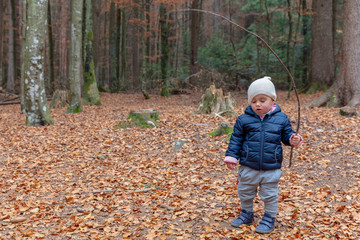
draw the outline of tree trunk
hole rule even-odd
[[[141,83],[141,89],[144,95],[145,99],[149,99],[150,97],[146,90],[147,88],[147,79],[146,75],[147,69],[147,54],[146,49],[147,51],[146,44],[146,38],[147,38],[151,37],[147,35],[147,30],[149,26],[149,22],[147,20],[146,5],[148,4],[143,0],[142,0],[140,17],[141,21],[146,23],[146,26],[141,28],[141,53],[142,57],[141,62],[141,71],[140,69],[141,75],[140,79]]]
[[[120,86],[120,72],[121,68],[120,63],[120,55],[121,37],[121,8],[117,7],[116,14],[116,41],[115,45],[116,59],[117,60],[116,65],[116,83],[117,89],[119,92]]]
[[[100,95],[98,89],[96,79],[94,66],[93,51],[93,32],[92,9],[92,4],[91,0],[85,0],[85,26],[84,47],[85,45],[84,51],[84,103],[94,105],[101,105],[100,99]]]
[[[117,11],[115,6],[116,6],[114,2],[111,2],[110,8],[109,25],[109,45],[110,65],[110,91],[114,93],[114,92],[118,92],[119,89],[117,77],[118,73],[117,72],[118,54],[116,51],[116,45],[117,35],[115,30],[113,29],[117,29],[116,24],[116,15]]]
[[[55,92],[54,85],[54,52],[53,33],[53,25],[51,19],[52,14],[51,13],[51,5],[49,0],[48,1],[48,12],[47,16],[48,30],[48,43],[49,47],[48,49],[49,53],[49,57],[48,62],[49,60],[49,66],[48,70],[49,72],[49,76],[48,81],[46,85],[47,85],[49,91],[47,92],[52,93],[54,90]]]
[[[127,29],[126,27],[127,25],[126,8],[122,8],[121,11],[121,48],[120,52],[121,56],[121,61],[120,84],[120,90],[124,90],[129,87],[129,82],[126,76],[126,67],[127,63],[126,59],[127,55],[126,48],[126,39],[127,41],[126,34]]]
[[[291,72],[295,74],[296,66],[296,55],[298,39],[297,35],[298,35],[300,27],[301,17],[301,4],[299,4],[297,10],[297,21],[295,27],[293,39],[294,39],[292,46],[291,55],[291,63],[290,65],[289,63],[289,68],[291,64],[291,71]],[[293,84],[289,77],[288,76],[289,85],[287,99],[289,99],[290,95],[290,93],[293,89]]]
[[[290,51],[291,46],[293,31],[293,27],[292,10],[291,1],[289,0],[287,0],[287,6],[288,24],[288,34],[287,41],[286,58],[286,67],[291,70],[290,65],[290,55],[291,49]],[[290,77],[289,75],[287,78],[288,83],[289,82],[291,82]],[[292,89],[292,87],[289,87],[289,89]],[[295,40],[296,42],[296,39]]]
[[[191,11],[191,27],[190,32],[191,30],[190,50],[190,76],[194,75],[198,70],[197,65],[197,55],[199,43],[199,35],[200,25],[199,16],[199,12],[193,11]],[[199,9],[200,5],[200,1],[198,0],[193,0],[191,7],[193,9]],[[190,83],[194,88],[195,84],[195,78],[191,77],[190,79]]]
[[[3,84],[3,33],[4,31],[3,32],[4,23],[3,25],[4,20],[4,16],[3,1],[5,0],[0,0],[0,89],[2,88]]]
[[[51,116],[50,109],[48,106],[45,92],[44,81],[44,68],[45,48],[47,9],[47,0],[34,0],[28,2],[28,22],[26,32],[26,36],[24,58],[24,108],[26,116],[26,125],[32,126],[49,124],[53,124],[53,120]]]
[[[27,4],[27,0],[22,0],[22,11],[23,9],[22,18],[22,24],[21,28],[22,44],[21,48],[22,56],[21,66],[20,77],[20,96],[21,112],[25,112],[24,99],[24,59],[26,35],[27,17],[27,8],[28,8]],[[1,60],[0,63],[1,65]]]
[[[142,83],[142,92],[146,95],[147,95],[146,91],[149,84],[149,80],[151,76],[150,71],[151,73],[151,60],[150,62],[151,47],[150,42],[151,44],[150,38],[151,40],[151,31],[150,26],[151,22],[150,15],[150,7],[151,3],[150,0],[145,0],[145,8],[144,13],[146,21],[146,26],[145,35],[144,39],[145,43],[144,49],[145,48],[144,58],[145,60],[143,65],[143,69],[144,73]]]
[[[58,51],[59,55],[58,70],[58,74],[55,81],[55,89],[67,89],[68,85],[69,70],[69,60],[68,41],[69,37],[68,36],[68,29],[70,24],[69,15],[69,4],[60,4],[60,15],[61,21],[59,21],[59,38]]]
[[[261,76],[263,71],[262,66],[262,51],[263,45],[261,41],[256,41],[256,60],[257,58],[256,66],[257,70],[256,75],[260,76],[260,74]],[[259,11],[260,13],[258,17],[257,18],[257,25],[256,30],[259,35],[263,35],[263,20],[262,18],[263,6],[262,0],[260,0],[259,5]]]
[[[269,12],[268,1],[266,0],[264,2],[265,6],[266,16],[266,42],[270,42],[270,38],[271,22],[271,17]],[[270,51],[266,51],[266,55],[265,53],[266,58],[265,63],[266,61],[265,68],[265,74],[268,75],[268,72],[271,64],[270,63]]]
[[[105,53],[104,49],[102,45],[103,37],[102,31],[103,21],[100,20],[103,19],[102,12],[102,1],[94,0],[92,0],[93,16],[93,22],[98,24],[93,24],[93,32],[98,34],[93,34],[93,44],[95,72],[98,85],[101,91],[103,91],[107,89],[105,88],[110,88],[110,86],[106,86],[105,79],[102,74],[103,73],[104,63],[104,53]]]
[[[166,12],[166,8],[164,4],[160,4],[160,24],[161,44],[161,78],[162,82],[161,85],[161,96],[169,97],[169,89],[167,75],[168,58],[169,54],[168,37],[168,33],[169,27],[167,21]]]
[[[69,99],[69,105],[67,109],[67,113],[75,113],[82,112],[81,93],[82,66],[82,20],[83,4],[83,0],[72,0],[71,31],[71,35],[70,58],[70,69],[69,80],[70,84]]]
[[[359,39],[360,31],[360,2],[357,0],[349,0],[344,2],[344,8],[343,6],[344,15],[342,49],[339,73],[336,81],[329,90],[311,103],[310,106],[323,106],[327,105],[336,106],[360,106],[360,69],[358,65],[360,61],[360,37]]]
[[[332,0],[317,0],[312,2],[313,13],[312,30],[312,39],[311,60],[310,79],[311,87],[316,89],[320,88],[326,88],[330,86],[334,82],[335,76],[335,68],[334,51],[333,40],[332,13],[333,15],[332,6]]]
[[[302,84],[305,85],[308,81],[308,70],[309,64],[308,66],[309,60],[309,48],[308,50],[309,44],[308,30],[309,26],[309,17],[307,14],[308,9],[307,8],[306,0],[302,0],[301,2],[302,10],[302,36],[304,40],[302,46],[301,50],[302,52],[301,58],[302,66],[302,75],[301,80],[302,78]]]
[[[337,92],[338,100],[341,106],[360,106],[360,70],[359,66],[360,60],[360,14],[360,1],[356,0],[348,0],[344,2],[344,16],[343,30],[342,51],[342,55],[340,65],[338,81],[338,85]]]
[[[214,17],[213,20],[214,28],[214,32],[216,36],[219,36],[219,19],[218,17]],[[220,10],[220,0],[214,0],[213,7],[213,11],[216,13],[221,13],[219,12]]]
[[[132,46],[132,63],[133,67],[132,74],[132,84],[135,89],[139,87],[139,77],[140,73],[139,68],[139,37],[138,35],[139,31],[139,27],[140,21],[135,21],[132,25],[132,39],[133,37]],[[134,5],[133,10],[135,19],[139,19],[139,6],[138,8],[139,3],[138,0],[134,0]]]
[[[9,15],[8,19],[9,25],[9,29],[8,50],[8,72],[6,86],[6,90],[9,92],[15,92],[16,66],[16,57],[15,53],[16,51],[15,30],[15,5],[14,0],[9,0],[8,3],[8,9]]]

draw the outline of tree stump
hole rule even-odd
[[[235,112],[234,107],[234,101],[229,92],[226,97],[223,95],[223,91],[220,87],[220,89],[216,89],[215,85],[211,85],[207,90],[206,88],[205,94],[202,95],[198,109],[194,112],[197,114],[212,114],[225,115],[233,117],[239,115]]]
[[[115,127],[120,128],[130,128],[134,127],[147,128],[157,127],[157,120],[160,120],[159,115],[157,110],[149,109],[146,109],[142,110],[134,110],[130,111],[129,115],[125,121],[122,121]]]
[[[61,108],[67,105],[69,101],[68,100],[68,92],[65,90],[56,90],[53,95],[52,98],[50,105],[51,110],[52,109],[57,108]]]
[[[230,136],[233,131],[233,125],[232,125],[228,122],[221,122],[218,128],[212,132],[209,133],[209,135],[215,137],[220,136],[225,134]]]

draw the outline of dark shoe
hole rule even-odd
[[[267,234],[273,231],[275,227],[275,218],[271,217],[271,215],[267,213],[265,213],[259,225],[255,230],[258,233]]]
[[[253,221],[254,212],[249,212],[245,210],[241,210],[241,213],[239,217],[231,222],[231,225],[234,227],[239,227],[244,224],[247,225],[251,225]]]

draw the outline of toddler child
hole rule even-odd
[[[270,77],[264,77],[253,82],[248,89],[248,101],[250,105],[246,108],[245,113],[241,115],[237,118],[225,157],[224,161],[229,169],[234,169],[239,160],[240,167],[238,174],[238,194],[241,204],[241,213],[239,217],[231,222],[231,226],[238,227],[244,224],[248,225],[252,224],[254,215],[253,208],[253,201],[258,193],[264,203],[265,213],[263,217],[255,231],[259,233],[269,233],[274,230],[275,224],[275,219],[278,208],[278,184],[282,173],[281,168],[283,157],[281,141],[286,145],[290,145],[296,147],[300,146],[303,140],[300,135],[296,135],[286,114],[282,113],[280,107],[275,103],[276,97],[276,91]]]

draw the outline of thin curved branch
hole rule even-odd
[[[228,18],[224,16],[217,13],[205,10],[199,9],[181,9],[177,11],[189,11],[200,12],[210,14],[219,17],[236,26],[246,32],[254,36],[264,44],[277,59],[282,66],[285,71],[288,75],[293,85],[293,89],[295,93],[298,105],[297,112],[297,122],[296,133],[297,135],[300,127],[300,114],[301,116],[300,110],[301,106],[295,82],[290,72],[286,66],[284,64],[279,57],[269,45],[265,40],[258,35],[254,33],[234,22]],[[291,147],[289,165],[290,168],[292,163],[293,148],[294,147]]]

